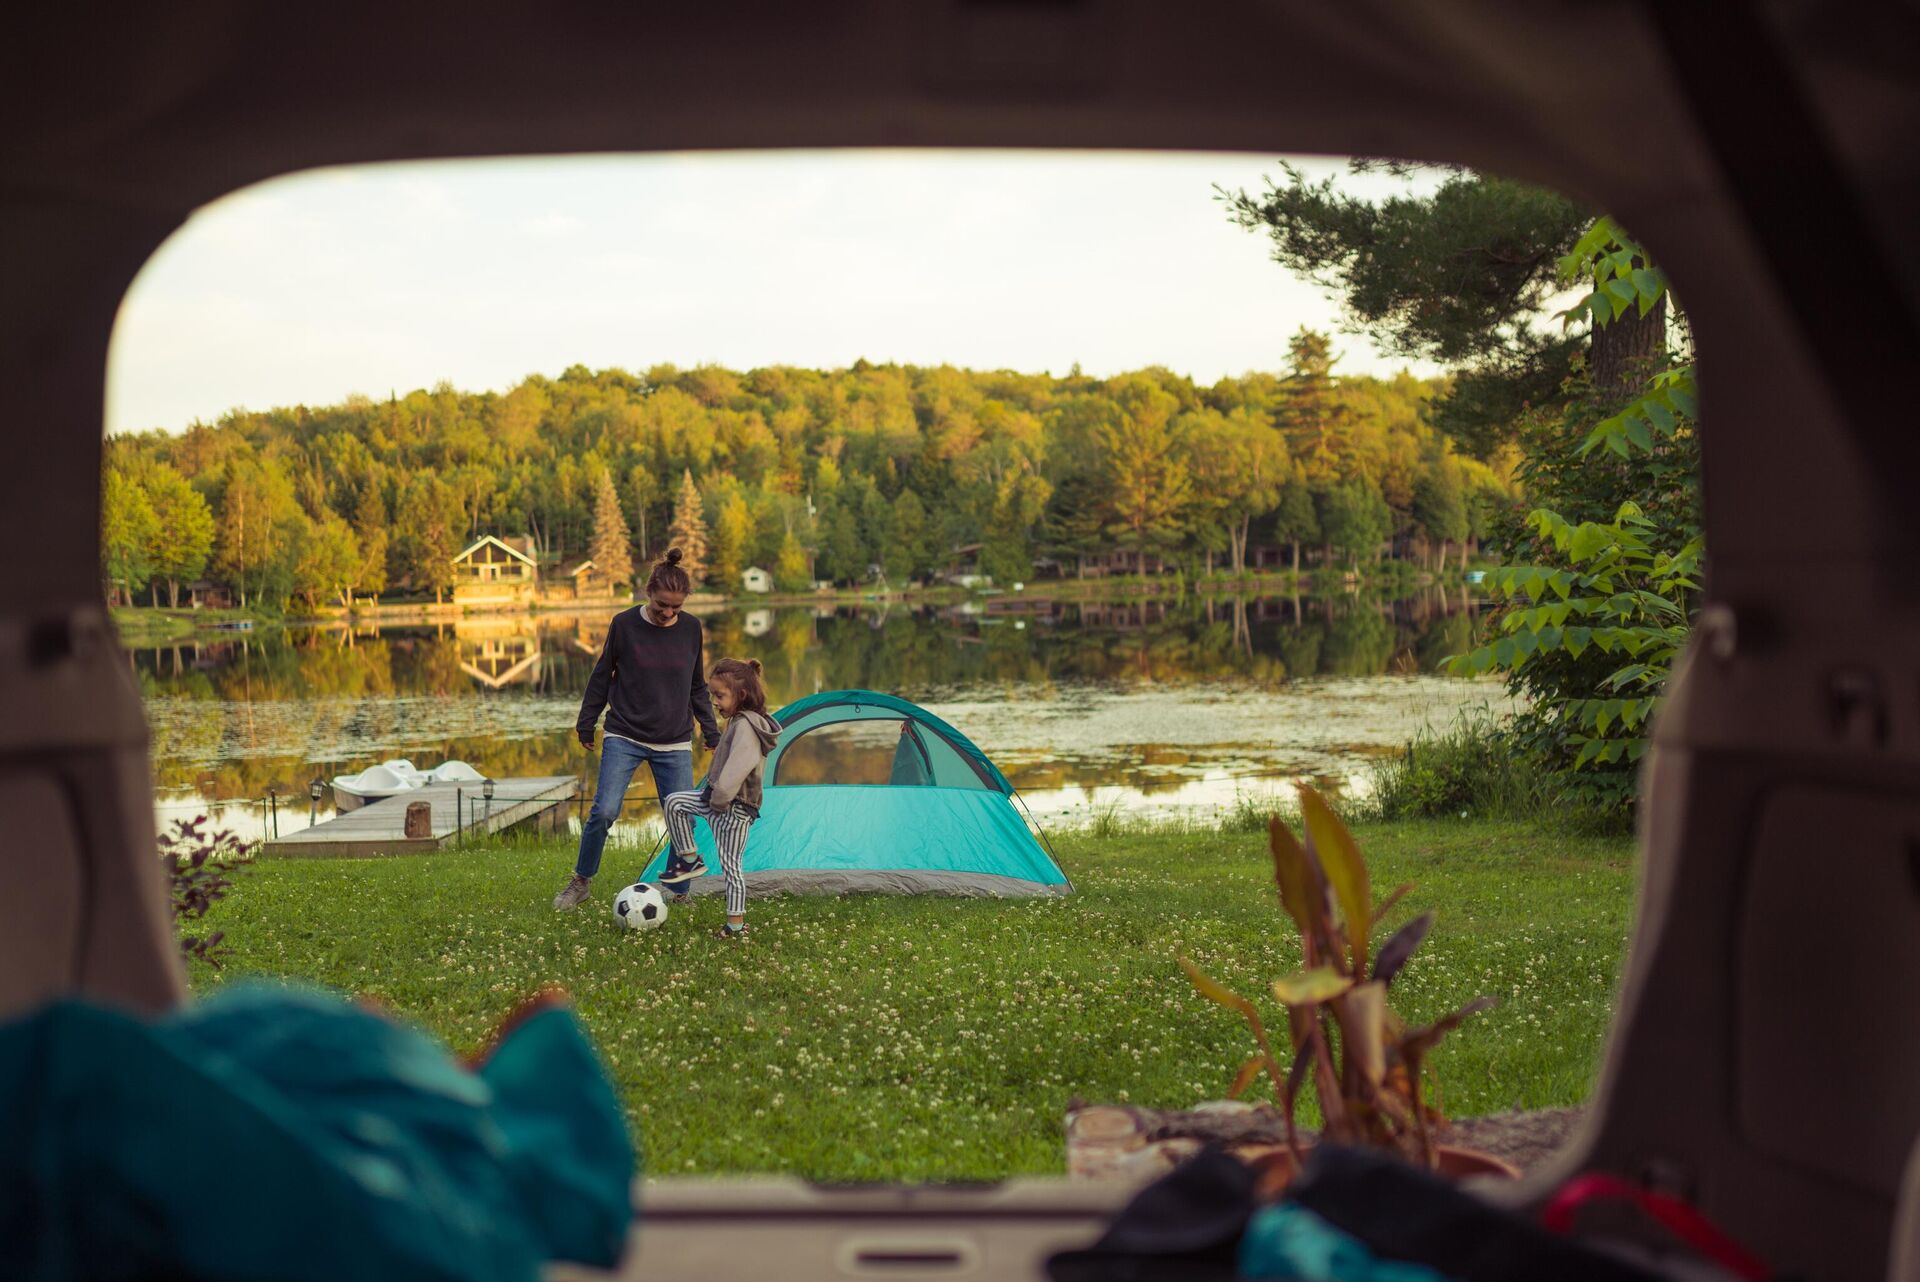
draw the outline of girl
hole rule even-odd
[[[765,758],[778,741],[779,728],[767,714],[760,661],[725,658],[714,664],[707,681],[717,713],[729,720],[710,765],[707,785],[698,792],[689,790],[666,796],[663,805],[672,851],[660,880],[684,897],[684,883],[708,871],[695,847],[694,819],[704,816],[712,828],[725,882],[727,922],[720,936],[734,940],[746,936],[745,913],[746,885],[740,862],[750,827],[759,816]]]
[[[611,622],[604,648],[588,682],[576,726],[578,741],[591,753],[597,720],[606,709],[606,730],[593,808],[583,827],[574,874],[553,901],[556,910],[574,909],[591,894],[591,880],[599,870],[608,829],[618,819],[629,782],[642,763],[649,765],[659,798],[690,788],[692,777],[691,738],[696,721],[709,749],[720,739],[702,670],[703,635],[700,621],[682,610],[692,585],[677,547],[653,566],[645,587],[646,603],[618,614]]]

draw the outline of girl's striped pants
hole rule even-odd
[[[716,811],[704,804],[698,791],[685,791],[669,794],[662,803],[672,851],[688,861],[696,856],[694,820],[705,817],[713,831],[725,885],[726,912],[730,916],[743,916],[745,912],[746,885],[742,868],[742,854],[753,820],[751,813],[736,802]]]

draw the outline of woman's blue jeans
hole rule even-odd
[[[690,750],[656,752],[624,739],[603,735],[600,766],[594,803],[583,827],[575,873],[589,878],[598,873],[609,828],[618,819],[627,788],[642,762],[649,764],[659,799],[692,788],[692,755]]]

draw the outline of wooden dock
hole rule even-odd
[[[462,840],[526,824],[548,833],[564,828],[568,803],[578,792],[578,780],[571,776],[497,779],[491,803],[482,796],[480,784],[435,783],[364,806],[313,826],[264,842],[263,855],[285,857],[357,857],[424,852],[448,848]],[[406,838],[403,824],[408,805],[424,801],[431,806],[430,837]],[[455,812],[464,806],[464,819]]]

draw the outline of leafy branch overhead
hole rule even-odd
[[[1547,739],[1570,754],[1569,767],[1632,765],[1645,754],[1648,727],[1688,633],[1692,606],[1701,589],[1704,542],[1700,532],[1655,519],[1639,503],[1627,501],[1606,521],[1570,521],[1547,507],[1530,511],[1525,522],[1535,544],[1562,563],[1511,566],[1489,575],[1488,590],[1502,605],[1491,642],[1450,661],[1450,670],[1463,676],[1504,669],[1536,701],[1532,716],[1544,725]],[[1634,310],[1644,316],[1662,303],[1668,284],[1643,251],[1608,218],[1600,218],[1559,265],[1564,282],[1585,282],[1592,288],[1563,316],[1606,328]],[[1692,365],[1654,370],[1637,396],[1590,427],[1574,455],[1583,461],[1603,449],[1621,461],[1649,455],[1691,437],[1697,402]],[[1605,670],[1569,669],[1565,661],[1581,664],[1590,651],[1617,661]]]
[[[1610,325],[1632,310],[1644,318],[1669,295],[1668,280],[1639,245],[1630,239],[1610,218],[1602,216],[1558,264],[1562,283],[1590,285],[1590,291],[1560,315],[1565,326],[1586,319],[1598,330]],[[1670,440],[1697,416],[1697,400],[1691,363],[1656,372],[1640,395],[1618,411],[1600,420],[1585,437],[1577,453],[1582,457],[1603,446],[1624,459],[1630,451],[1651,452],[1656,434]]]

